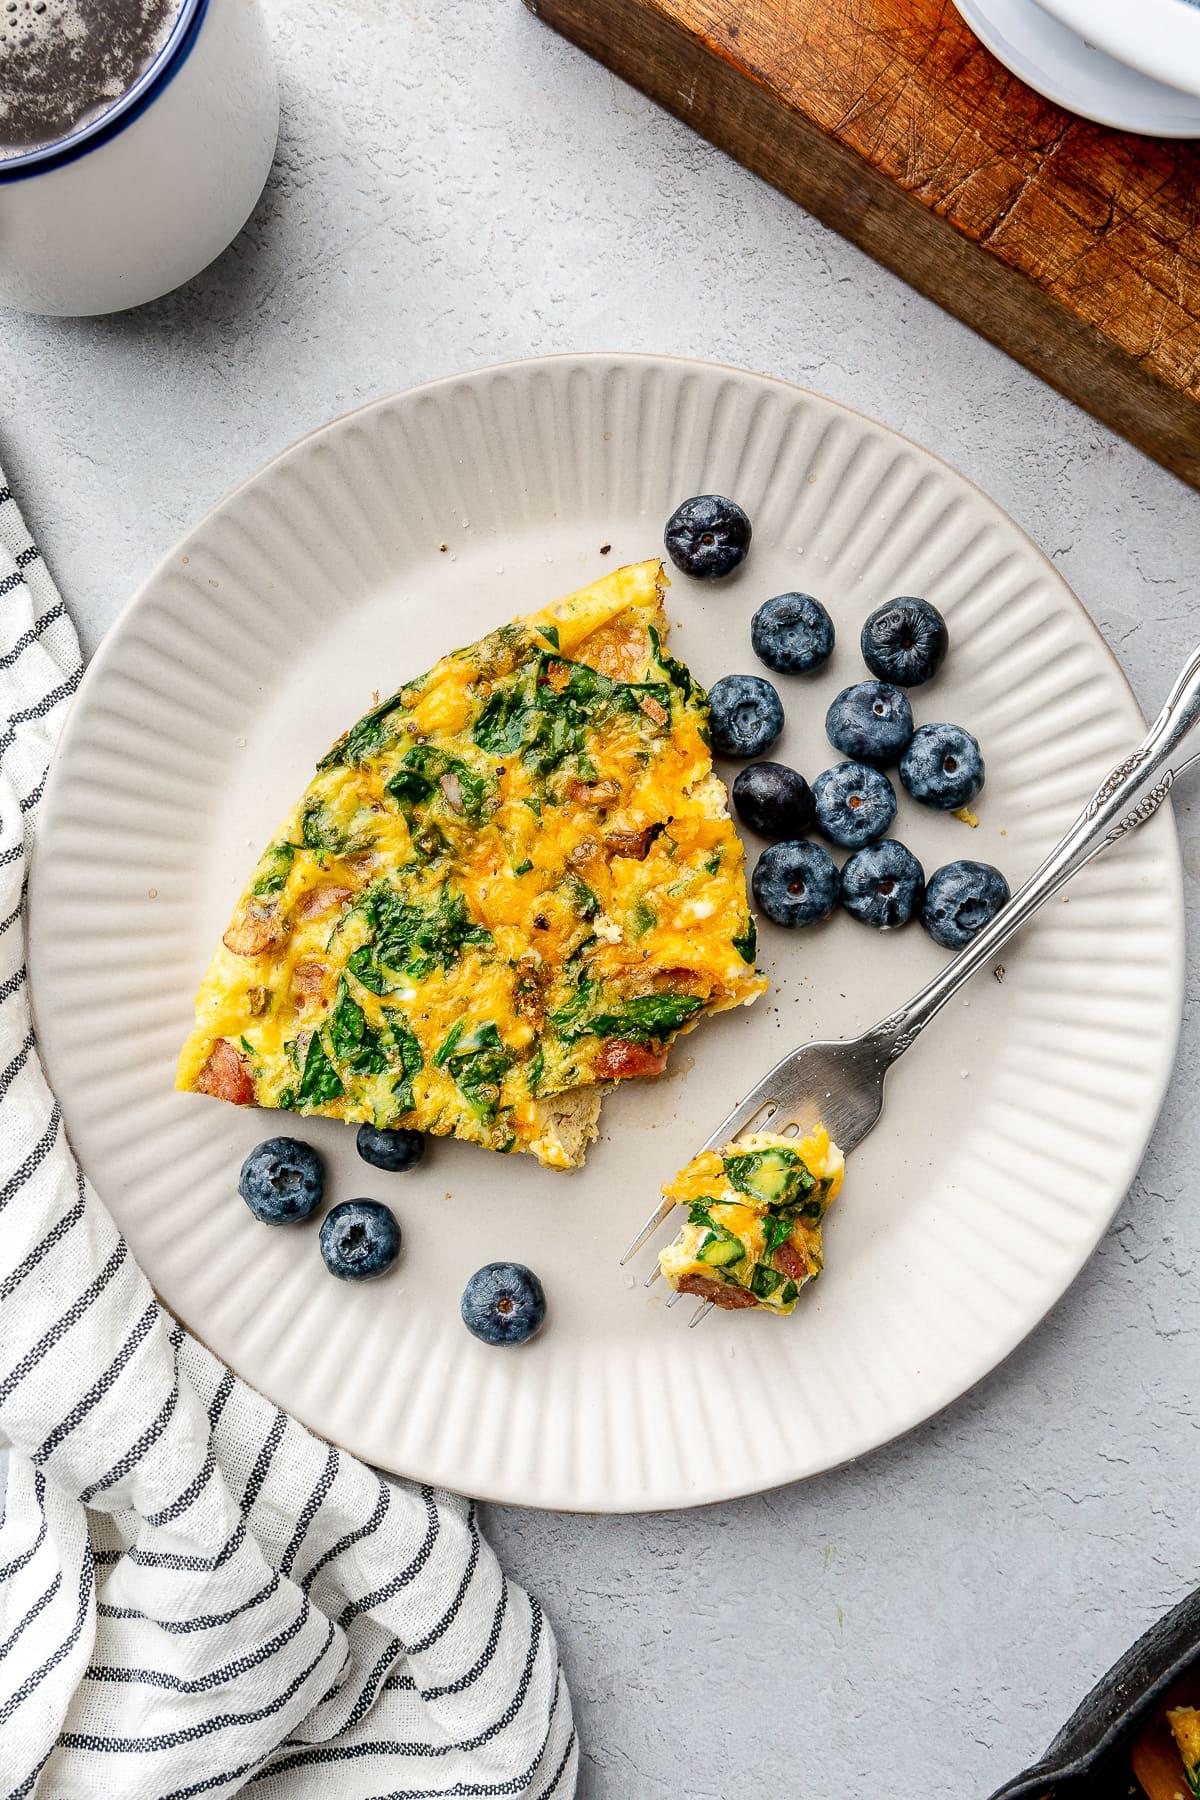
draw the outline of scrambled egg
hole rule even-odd
[[[1191,1704],[1168,1704],[1139,1735],[1132,1752],[1132,1770],[1148,1800],[1193,1800],[1200,1795],[1200,1712]],[[1188,1677],[1181,1686],[1191,1699],[1195,1697],[1196,1681]],[[1170,1698],[1181,1698],[1178,1687]]]
[[[706,1013],[754,1000],[767,985],[755,969],[756,931],[748,910],[742,852],[708,748],[706,695],[666,649],[660,561],[618,569],[587,588],[448,656],[367,714],[333,746],[255,869],[196,997],[196,1023],[179,1060],[176,1086],[245,1104],[454,1135],[499,1151],[528,1150],[552,1167],[581,1161],[603,1083],[661,1071],[672,1039]],[[585,1130],[571,1129],[567,1097],[581,1104],[592,1094]]]
[[[726,1309],[761,1307],[781,1314],[793,1311],[801,1287],[819,1273],[823,1265],[821,1220],[843,1181],[844,1157],[820,1124],[808,1137],[795,1138],[769,1133],[756,1133],[716,1151],[702,1151],[664,1190],[665,1197],[688,1207],[688,1221],[660,1256],[660,1265],[672,1287],[701,1296]]]

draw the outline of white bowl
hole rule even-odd
[[[1093,0],[1038,0],[1038,4],[1063,24],[1119,62],[1158,81],[1192,95],[1200,96],[1200,7],[1187,0]]]
[[[1076,0],[954,0],[957,10],[981,41],[1008,69],[1045,98],[1085,118],[1118,129],[1163,138],[1200,138],[1200,96],[1167,84],[1118,59],[1099,46],[1091,29],[1086,37],[1054,15],[1076,5]],[[1180,14],[1190,36],[1200,34],[1200,8],[1182,0],[1153,0],[1171,19]]]

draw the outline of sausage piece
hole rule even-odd
[[[195,1090],[240,1106],[252,1103],[255,1097],[255,1088],[244,1058],[228,1039],[218,1039],[196,1078]]]
[[[660,1074],[666,1066],[667,1052],[623,1038],[608,1038],[601,1045],[596,1074],[602,1079],[626,1079]]]
[[[738,1310],[756,1306],[758,1302],[749,1290],[694,1272],[687,1272],[681,1276],[677,1284],[679,1291],[696,1295],[725,1310]]]
[[[772,1258],[773,1267],[780,1273],[799,1284],[803,1283],[810,1275],[811,1271],[807,1262],[793,1244],[786,1242],[777,1247]]]

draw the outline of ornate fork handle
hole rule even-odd
[[[1107,774],[1063,838],[989,924],[907,1004],[885,1018],[867,1035],[885,1066],[906,1051],[937,1012],[982,965],[991,960],[1028,919],[1089,861],[1149,819],[1167,799],[1176,779],[1200,753],[1194,750],[1180,761],[1178,753],[1200,718],[1200,646],[1191,655],[1141,744]]]

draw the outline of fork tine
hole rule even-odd
[[[665,1199],[646,1222],[620,1259],[620,1266],[625,1266],[638,1252],[652,1235],[666,1220],[674,1209],[676,1201]]]
[[[643,1288],[649,1288],[659,1279],[662,1273],[661,1263],[656,1263],[651,1272],[645,1279],[643,1283]]]
[[[701,1301],[701,1303],[689,1321],[688,1329],[693,1329],[713,1310],[715,1302],[711,1300]]]
[[[671,1298],[666,1303],[668,1310],[677,1304],[683,1296],[682,1290],[676,1289],[672,1294]]]

